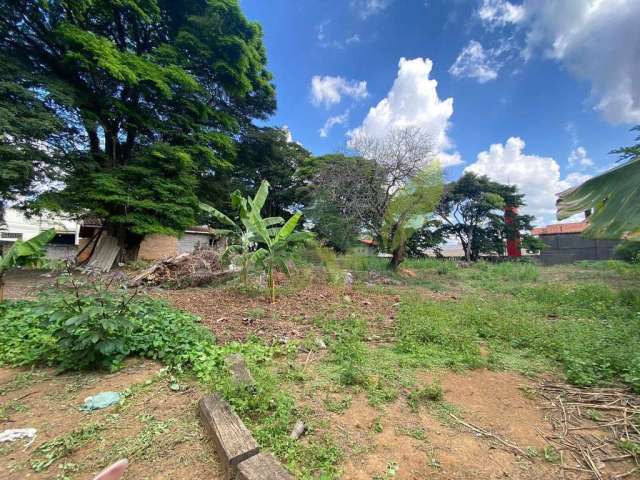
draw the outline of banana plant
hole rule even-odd
[[[0,303],[4,302],[4,276],[8,270],[17,267],[38,265],[42,259],[44,246],[55,237],[55,229],[49,229],[26,241],[18,240],[14,243],[4,256],[0,256]]]
[[[221,224],[226,228],[211,228],[210,232],[215,235],[226,237],[230,243],[225,250],[222,256],[223,260],[231,258],[239,264],[241,279],[244,285],[248,287],[248,273],[254,258],[253,254],[257,243],[257,239],[252,228],[247,227],[247,220],[253,211],[261,212],[267,197],[269,185],[267,181],[263,181],[254,198],[243,197],[239,191],[235,191],[230,195],[232,208],[238,211],[239,222],[235,221],[215,208],[205,204],[201,204],[201,209],[213,216],[217,223]],[[269,217],[263,220],[269,229],[281,224],[285,221],[280,217]]]
[[[575,214],[594,209],[589,218],[589,226],[584,232],[585,236],[593,238],[640,240],[640,156],[636,156],[626,163],[590,179],[581,185],[558,194],[557,209],[557,217],[561,220]]]
[[[280,228],[271,227],[267,221],[261,217],[259,211],[253,210],[247,219],[246,225],[254,234],[257,240],[262,246],[252,253],[252,261],[267,274],[269,297],[271,303],[275,303],[276,299],[275,271],[281,270],[288,275],[290,274],[287,261],[290,256],[291,248],[294,244],[308,240],[311,236],[310,232],[296,232],[295,229],[303,215],[298,211]]]
[[[589,224],[583,235],[591,238],[640,240],[640,124],[631,130],[638,132],[635,145],[618,149],[612,152],[620,155],[621,164],[614,168],[588,180],[581,185],[558,194],[557,209],[557,217],[561,220],[575,214],[593,210],[589,218]]]

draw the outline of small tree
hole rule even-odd
[[[239,191],[235,191],[230,195],[232,208],[238,212],[240,223],[236,222],[226,215],[215,208],[205,204],[201,204],[201,208],[206,212],[211,214],[217,222],[229,228],[212,228],[211,233],[226,237],[231,242],[227,247],[223,255],[224,259],[233,256],[239,260],[241,268],[241,278],[244,285],[248,287],[248,272],[252,262],[253,252],[257,239],[253,230],[248,228],[243,228],[244,219],[249,218],[254,210],[260,211],[266,201],[269,183],[264,180],[253,199],[243,197]],[[284,223],[284,219],[280,217],[271,217],[262,220],[270,227]]]
[[[404,259],[407,241],[427,222],[428,214],[434,210],[442,194],[442,177],[441,170],[435,164],[418,173],[396,192],[391,200],[385,213],[383,225],[381,232],[385,245],[392,253],[390,267],[395,270]]]
[[[26,241],[17,240],[7,252],[4,256],[0,256],[0,303],[4,302],[4,276],[7,271],[15,267],[36,265],[42,260],[43,254],[43,248],[55,235],[55,230],[51,229],[42,232],[36,236]]]
[[[267,199],[269,186],[268,181],[263,181],[260,186],[254,198],[244,197],[238,192],[234,192],[231,197],[231,203],[233,208],[238,211],[240,224],[236,222],[221,212],[210,206],[203,206],[204,210],[210,212],[218,222],[230,227],[230,229],[214,229],[216,233],[228,236],[240,242],[229,246],[225,254],[238,254],[242,265],[242,277],[246,286],[248,269],[252,263],[267,273],[270,302],[275,303],[275,282],[274,271],[280,269],[289,275],[289,270],[286,260],[290,253],[290,247],[295,243],[308,239],[311,235],[306,232],[294,232],[302,214],[298,212],[291,217],[282,227],[277,227],[285,221],[280,217],[273,217],[263,218],[260,213]]]

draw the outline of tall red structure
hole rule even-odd
[[[507,238],[507,257],[521,257],[522,255],[520,245],[520,234],[517,229],[513,229],[507,228],[507,231],[512,232],[511,238]],[[518,208],[511,206],[506,206],[504,212],[504,217],[506,226],[513,225],[515,222],[515,218],[518,212]]]

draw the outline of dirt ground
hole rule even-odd
[[[26,449],[23,441],[0,445],[0,479],[87,479],[111,462],[126,455],[132,462],[125,479],[221,479],[220,467],[196,415],[196,402],[204,393],[193,381],[177,378],[178,392],[169,387],[175,383],[157,363],[131,358],[125,368],[113,374],[57,374],[50,370],[0,369],[0,429],[33,427],[38,429],[37,439]],[[437,376],[443,386],[444,402],[439,406],[422,406],[414,412],[402,395],[394,402],[373,408],[363,393],[351,395],[343,411],[328,412],[322,396],[302,391],[295,394],[300,403],[311,407],[320,423],[318,429],[330,431],[344,453],[342,478],[355,480],[482,479],[590,479],[588,472],[562,472],[557,465],[544,459],[541,453],[546,444],[542,436],[552,429],[541,400],[531,393],[537,381],[515,373],[478,370],[463,372],[417,372],[418,381],[425,384]],[[232,288],[194,288],[182,290],[158,290],[151,293],[201,317],[220,341],[243,340],[254,334],[268,341],[284,341],[318,335],[317,320],[326,317],[344,318],[353,313],[368,319],[372,342],[388,342],[393,334],[395,305],[408,290],[398,287],[384,289],[361,287],[349,289],[312,281],[298,291],[284,291],[276,304],[271,306],[263,296],[251,295]],[[23,298],[33,289],[52,280],[34,272],[19,272],[8,279],[8,298]],[[87,396],[109,389],[127,393],[121,404],[93,413],[80,412],[79,407]],[[456,422],[452,413],[470,424],[485,429],[531,454],[524,456]],[[620,462],[619,470],[606,473],[610,479],[634,466]],[[415,289],[415,294],[437,299],[439,294],[426,289]],[[316,371],[312,363],[322,361],[318,356],[309,364],[309,372]],[[621,478],[640,478],[637,472]]]
[[[0,369],[0,430],[20,428],[37,428],[37,437],[29,447],[26,439],[0,445],[0,479],[45,479],[90,478],[111,462],[126,456],[132,462],[124,479],[211,479],[222,478],[218,462],[197,417],[195,404],[203,394],[195,384],[179,381],[180,391],[170,390],[171,379],[163,373],[159,364],[132,358],[123,369],[113,374],[67,374],[57,375],[51,370]],[[82,412],[79,408],[87,397],[103,391],[116,391],[126,395],[119,404],[93,412]]]

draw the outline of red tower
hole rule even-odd
[[[508,235],[507,242],[507,253],[508,257],[521,257],[522,255],[520,245],[520,235],[518,230],[509,228],[509,226],[514,224],[516,216],[518,212],[518,208],[511,206],[506,206],[504,211],[504,215],[505,223],[507,226],[507,230],[510,234]]]

